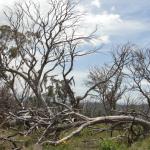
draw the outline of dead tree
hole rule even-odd
[[[39,106],[41,102],[47,105],[41,93],[47,93],[51,84],[52,80],[51,79],[61,73],[60,78],[62,77],[65,85],[64,86],[69,97],[70,104],[73,106],[76,100],[70,85],[73,80],[73,77],[67,77],[73,68],[75,58],[81,56],[89,54],[95,51],[88,51],[83,54],[78,49],[81,43],[88,39],[88,40],[93,36],[91,35],[87,36],[77,35],[77,31],[79,26],[78,22],[79,22],[81,15],[74,10],[75,4],[70,1],[55,1],[51,0],[49,3],[49,10],[47,10],[47,15],[43,17],[40,11],[40,5],[37,5],[33,2],[21,4],[16,4],[14,11],[11,9],[9,9],[9,13],[5,13],[10,24],[9,26],[1,26],[1,44],[2,42],[0,57],[0,61],[2,76],[5,82],[9,85],[15,95],[16,83],[21,84],[17,86],[22,89],[21,93],[21,97],[18,101],[22,102],[25,98],[35,96],[37,100]],[[55,70],[59,71],[57,74]],[[34,13],[32,13],[34,9]]]
[[[132,54],[132,59],[130,65],[128,65],[128,68],[130,71],[131,72],[130,77],[134,84],[132,85],[132,89],[139,92],[142,96],[141,99],[145,99],[149,106],[150,108],[150,100],[149,93],[150,85],[149,87],[150,83],[150,76],[149,78],[150,72],[150,50],[148,49],[143,49],[143,50],[139,48],[137,48],[132,52],[131,56]]]
[[[103,105],[105,110],[106,115],[111,115],[116,109],[117,100],[118,101],[121,99],[125,92],[126,92],[127,88],[124,83],[125,74],[124,73],[124,67],[125,69],[127,62],[128,64],[128,58],[129,54],[130,46],[131,45],[128,44],[124,45],[116,48],[118,49],[112,53],[113,59],[111,65],[104,65],[106,66],[102,68],[96,67],[91,70],[89,74],[89,78],[88,85],[94,84],[99,82],[100,81],[106,81],[102,83],[101,83],[95,87],[94,92],[94,93],[97,93],[91,96],[95,96]]]
[[[150,72],[149,68],[150,64],[150,52],[149,48],[140,48],[137,46],[133,44],[127,44],[124,49],[123,49],[120,51],[118,51],[116,56],[114,55],[115,64],[119,65],[120,60],[125,60],[124,63],[124,67],[123,71],[126,82],[128,86],[127,87],[129,94],[127,94],[131,96],[131,99],[136,99],[136,103],[137,101],[142,105],[143,103],[143,105],[147,103],[148,105],[148,107],[143,108],[143,110],[141,113],[145,114],[145,117],[147,112],[147,118],[149,115],[149,110],[150,104],[149,91],[150,87],[149,86],[150,81],[149,78]],[[120,58],[122,59],[118,59],[119,58]],[[137,96],[132,96],[135,95]],[[138,109],[137,112],[139,111]],[[136,111],[135,109],[134,111]]]

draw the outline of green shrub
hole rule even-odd
[[[0,144],[0,150],[5,150],[7,149],[3,146],[5,145]]]
[[[121,146],[121,145],[118,144],[118,143],[111,140],[104,140],[100,142],[100,150],[120,150]]]

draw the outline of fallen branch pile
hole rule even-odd
[[[127,116],[123,115],[117,116],[105,116],[93,118],[90,118],[72,110],[69,106],[66,105],[61,103],[57,103],[57,107],[55,111],[55,115],[53,112],[51,115],[47,112],[42,110],[40,111],[30,109],[26,110],[22,110],[20,111],[16,114],[14,114],[10,112],[9,113],[7,121],[8,122],[10,126],[12,126],[12,122],[18,125],[24,126],[24,130],[23,135],[26,136],[38,131],[40,132],[40,136],[38,138],[37,143],[39,144],[43,144],[47,143],[53,145],[57,145],[62,143],[69,139],[78,134],[85,128],[93,125],[105,123],[108,124],[118,124],[115,126],[120,126],[120,124],[126,124],[130,123],[133,125],[139,125],[147,132],[150,128],[150,122],[147,121],[133,116]],[[62,132],[66,131],[66,132],[70,129],[72,129],[67,136],[62,137]],[[62,110],[58,109],[58,106],[60,109],[60,105]],[[56,110],[58,110],[57,114]]]

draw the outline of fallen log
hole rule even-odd
[[[132,116],[107,116],[103,117],[99,117],[93,118],[89,118],[89,120],[81,125],[75,130],[68,135],[59,140],[55,141],[50,141],[50,140],[42,142],[42,144],[48,143],[49,144],[53,145],[57,145],[62,143],[68,140],[74,136],[79,133],[85,128],[92,125],[104,123],[112,123],[121,122],[128,123],[132,122],[133,123],[134,121],[134,124],[141,125],[144,129],[148,131],[149,129],[150,131],[150,122],[147,121],[139,118],[136,118]]]

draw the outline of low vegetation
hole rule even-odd
[[[68,141],[64,141],[61,145],[55,146],[53,146],[46,144],[42,147],[42,146],[38,144],[34,144],[37,139],[37,135],[26,136],[17,135],[15,139],[17,141],[16,143],[18,147],[22,148],[24,150],[149,150],[150,146],[150,137],[146,136],[148,137],[142,138],[142,137],[130,145],[128,145],[127,141],[121,141],[121,139],[120,138],[116,138],[110,137],[111,133],[112,132],[103,132],[95,130],[94,131],[92,126],[92,128],[87,128],[77,135],[70,140]],[[13,149],[13,144],[10,142],[5,142],[1,141],[0,144],[0,149],[3,150]],[[8,130],[4,129],[6,130],[0,130],[0,136],[8,136],[16,133],[15,132],[14,130]],[[95,126],[94,128],[96,129],[100,128],[99,129],[106,127],[106,125],[102,125],[104,126]],[[116,132],[112,134],[116,135],[114,136],[121,135]],[[14,141],[14,138],[12,138],[13,139]]]

